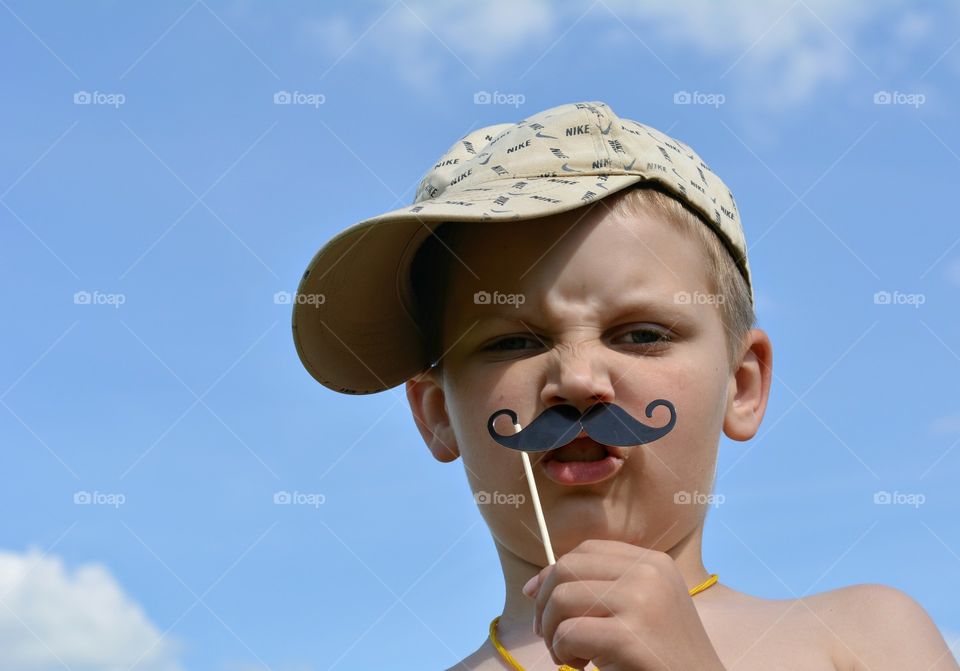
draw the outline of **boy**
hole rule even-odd
[[[595,404],[611,404],[657,428],[670,419],[663,407],[644,418],[644,411],[654,399],[668,399],[676,409],[676,426],[658,441],[617,449],[583,436],[557,449],[531,453],[534,475],[557,562],[549,566],[529,495],[519,505],[480,505],[500,558],[507,593],[502,614],[492,622],[487,640],[452,669],[556,669],[558,665],[619,671],[755,669],[959,671],[944,641],[923,608],[903,592],[880,585],[856,585],[795,600],[766,600],[749,596],[718,582],[701,564],[701,542],[706,506],[700,495],[712,490],[720,431],[740,442],[755,436],[764,414],[772,376],[772,347],[766,332],[754,327],[753,291],[743,232],[733,195],[691,148],[646,125],[618,117],[608,105],[598,101],[560,105],[513,124],[490,126],[463,137],[424,175],[413,205],[366,220],[340,233],[314,256],[297,293],[322,299],[296,301],[292,323],[298,353],[307,370],[326,387],[345,393],[375,393],[403,382],[416,424],[435,459],[447,463],[461,457],[473,492],[526,493],[520,455],[492,441],[486,420],[499,409],[512,408],[525,427],[548,408],[567,403],[582,412]]]

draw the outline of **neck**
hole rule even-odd
[[[519,557],[495,540],[504,578],[506,596],[502,614],[497,629],[498,640],[515,656],[526,648],[543,651],[543,640],[533,633],[532,625],[535,612],[535,601],[522,593],[521,588],[526,582],[544,568]],[[701,557],[702,523],[691,532],[678,540],[668,549],[660,549],[674,559],[689,589],[705,581],[711,575],[703,566]],[[694,597],[700,598],[712,590],[707,591]]]

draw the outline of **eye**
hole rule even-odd
[[[635,329],[625,333],[620,337],[629,336],[629,341],[624,344],[631,345],[642,345],[646,346],[653,345],[663,345],[672,341],[669,335],[658,330],[650,329]]]
[[[505,351],[521,349],[529,349],[521,345],[525,342],[533,343],[533,347],[542,347],[542,343],[534,337],[519,335],[505,337],[497,340],[484,348],[487,351]],[[521,346],[510,346],[519,344]]]
[[[623,344],[637,346],[644,349],[650,349],[667,344],[672,341],[671,337],[666,333],[659,330],[646,328],[647,329],[636,329],[623,333],[614,340],[627,339]],[[501,338],[482,349],[486,351],[510,351],[540,348],[544,346],[543,342],[529,335],[514,335]]]

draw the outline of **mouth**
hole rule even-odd
[[[572,441],[563,446],[545,452],[540,462],[556,461],[561,462],[595,462],[600,461],[610,456],[623,460],[627,457],[627,450],[618,446],[601,444],[590,438],[584,430]]]
[[[620,471],[626,459],[626,451],[620,447],[600,444],[582,432],[577,438],[562,447],[548,451],[540,461],[540,465],[547,477],[557,483],[568,486],[594,484],[610,479]]]

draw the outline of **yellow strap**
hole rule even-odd
[[[489,638],[497,650],[506,661],[517,671],[526,671],[502,645],[499,641],[496,634],[497,627],[501,616],[498,615],[491,621],[489,629]],[[709,578],[689,591],[690,597],[706,589],[717,582],[718,578],[718,574],[712,574]],[[565,664],[558,668],[558,671],[577,671],[577,670]],[[598,666],[596,671],[600,671]]]

